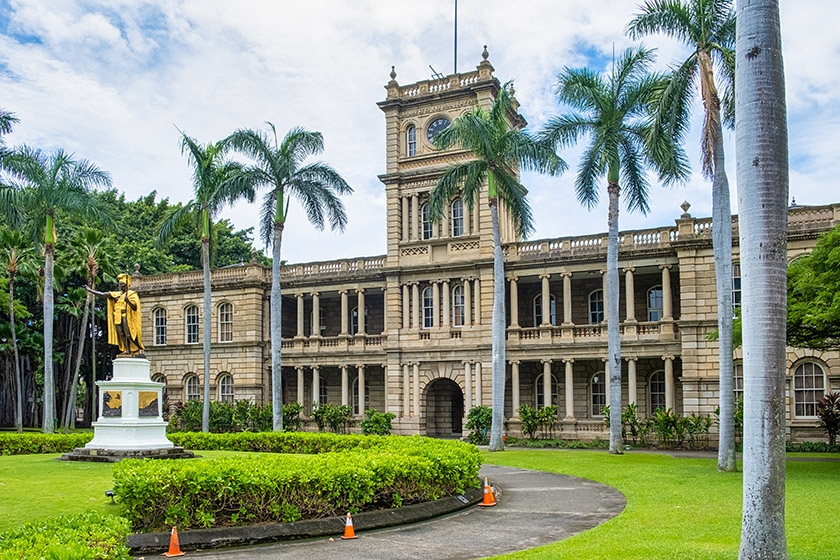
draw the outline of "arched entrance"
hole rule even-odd
[[[461,437],[464,412],[464,405],[463,394],[458,384],[449,378],[439,378],[430,383],[426,392],[426,435],[434,437]]]

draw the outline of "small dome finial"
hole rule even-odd
[[[395,70],[395,66],[392,65],[390,75],[391,80],[395,80],[397,74],[396,74]]]
[[[487,49],[487,45],[484,45],[482,55],[483,60],[486,61],[488,60],[489,54],[489,53]]]
[[[690,202],[684,201],[680,206],[680,207],[683,211],[683,213],[681,217],[682,219],[686,219],[691,218],[691,216],[688,212],[688,211],[691,206]]]

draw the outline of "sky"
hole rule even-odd
[[[180,151],[180,129],[203,143],[220,140],[238,128],[256,128],[271,120],[281,134],[297,125],[324,133],[325,150],[319,158],[336,168],[356,192],[345,199],[349,222],[345,232],[317,231],[294,208],[284,230],[283,257],[291,263],[385,254],[385,189],[376,176],[385,172],[384,115],[375,104],[384,98],[392,64],[402,85],[430,78],[432,70],[448,75],[454,71],[453,33],[454,0],[314,0],[302,1],[156,0],[0,0],[0,107],[14,113],[21,121],[6,139],[7,145],[27,144],[50,152],[60,148],[93,162],[111,174],[114,186],[132,200],[153,191],[175,203],[192,198],[190,166]],[[607,71],[613,54],[634,44],[623,30],[638,9],[637,0],[459,0],[458,5],[458,72],[474,71],[485,43],[498,80],[514,80],[520,111],[534,133],[550,118],[566,111],[555,96],[557,74],[567,67]],[[836,0],[781,0],[782,36],[786,74],[790,151],[790,192],[800,206],[840,202],[840,160],[835,135],[840,126],[840,34],[836,29],[840,7]],[[573,185],[580,149],[561,151],[571,170],[560,177],[523,174],[535,216],[535,239],[606,232],[606,198],[589,212],[574,200]],[[664,187],[653,181],[648,216],[621,210],[621,230],[672,225],[681,213],[680,204],[688,200],[693,216],[711,216],[710,184],[699,174],[700,109],[697,105],[685,146],[692,162],[692,176],[684,186]],[[650,36],[643,43],[657,50],[657,69],[687,58],[688,48],[666,37]],[[257,206],[241,203],[223,212],[238,228],[257,227]],[[734,213],[738,211],[733,132],[725,132],[725,146]]]

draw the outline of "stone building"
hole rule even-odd
[[[395,433],[449,436],[462,434],[467,410],[476,405],[490,405],[491,379],[492,235],[488,205],[453,200],[441,224],[428,222],[425,201],[446,166],[470,157],[460,149],[436,150],[429,140],[458,116],[477,106],[489,107],[501,87],[485,51],[476,71],[400,86],[392,70],[385,100],[377,103],[386,116],[386,172],[379,176],[387,196],[387,255],[285,265],[282,271],[283,302],[282,389],[284,402],[300,401],[308,415],[314,402],[352,405],[355,416],[370,408],[395,413]],[[606,234],[522,241],[502,211],[507,319],[505,412],[507,433],[519,434],[518,407],[521,402],[537,407],[550,402],[558,407],[557,436],[588,439],[606,434],[601,408],[607,403],[605,296]],[[673,226],[620,232],[622,391],[625,402],[635,402],[643,415],[663,406],[681,413],[713,414],[718,402],[717,345],[705,337],[716,328],[716,297],[710,219],[691,217],[687,203]],[[270,270],[253,263],[213,270],[213,338],[210,381],[213,399],[271,402],[269,327]],[[203,379],[201,270],[136,278],[135,285],[143,298],[145,339],[154,379],[166,382],[171,401],[200,398]],[[815,403],[828,388],[840,389],[840,354],[790,348],[788,352],[788,426],[791,439],[821,437],[815,417]],[[840,222],[840,204],[790,208],[789,258],[809,252],[819,235]],[[738,264],[732,286],[736,303],[741,295]],[[510,126],[526,126],[520,114],[511,114]],[[736,217],[733,222],[736,264],[738,257]],[[736,387],[740,388],[740,365],[735,365]]]

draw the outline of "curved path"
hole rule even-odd
[[[189,553],[190,557],[206,559],[231,560],[281,558],[315,560],[362,558],[373,560],[422,559],[465,559],[480,558],[527,549],[563,539],[596,526],[619,514],[625,507],[625,498],[620,492],[603,484],[565,475],[502,466],[484,465],[480,471],[481,477],[486,477],[502,491],[497,506],[488,508],[474,507],[455,514],[412,525],[359,533],[356,540],[342,541],[337,534],[333,542],[328,539],[279,543],[254,547]]]

